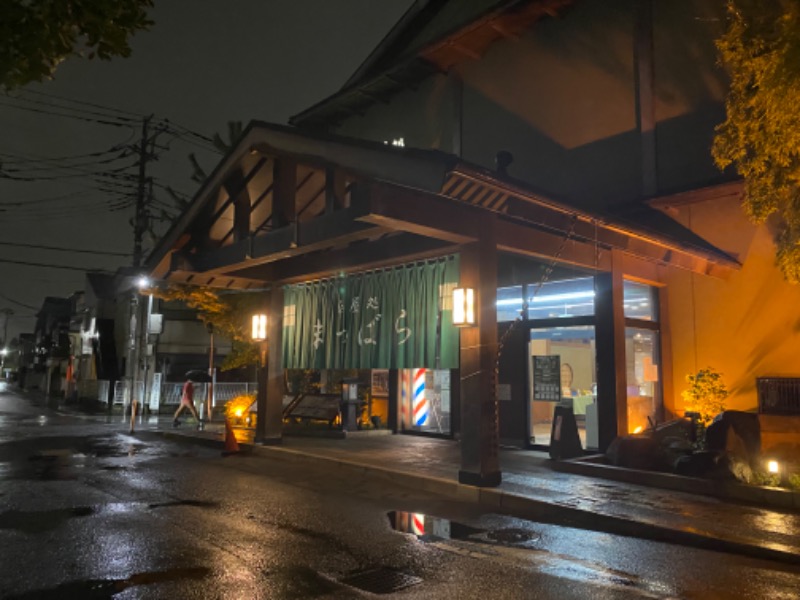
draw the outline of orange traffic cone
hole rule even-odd
[[[239,444],[228,419],[226,417],[225,424],[225,438],[224,449],[222,453],[224,456],[237,453],[240,451]]]

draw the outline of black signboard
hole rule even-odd
[[[560,355],[551,355],[549,356],[532,356],[533,376],[533,401],[544,401],[559,402],[561,399],[561,386]]]

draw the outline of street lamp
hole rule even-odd
[[[141,328],[141,334],[138,334],[135,344],[138,349],[132,372],[132,393],[130,432],[133,433],[136,414],[137,400],[137,377],[139,360],[143,359],[144,365],[142,397],[142,415],[148,405],[148,388],[147,384],[149,361],[148,352],[149,330],[149,323],[152,312],[153,302],[153,296],[151,292],[148,296],[148,300],[145,318]],[[150,279],[145,276],[141,276],[136,280],[136,285],[140,292],[150,287],[151,283]]]
[[[264,443],[266,439],[266,411],[268,371],[267,357],[268,359],[267,315],[263,313],[257,313],[252,316],[252,324],[251,337],[253,341],[259,343],[259,353],[260,363],[259,374],[257,384],[257,395],[256,402],[257,406],[256,421],[256,428],[254,440],[257,443]]]

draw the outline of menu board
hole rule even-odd
[[[533,388],[533,397],[534,401],[544,401],[559,402],[561,399],[561,380],[560,359],[560,355],[551,355],[549,356],[532,356]]]

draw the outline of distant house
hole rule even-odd
[[[113,403],[116,388],[135,377],[141,385],[147,372],[148,385],[154,385],[154,373],[162,383],[183,381],[187,370],[208,367],[210,355],[210,336],[205,326],[198,320],[195,312],[179,303],[165,303],[154,297],[150,306],[151,324],[146,343],[143,325],[148,307],[148,297],[141,294],[136,285],[137,276],[125,268],[113,273],[87,272],[85,290],[74,293],[70,298],[46,298],[38,314],[35,333],[20,338],[31,342],[22,346],[26,377],[19,383],[29,389],[41,389],[51,395],[63,396],[68,401],[98,401],[102,403]],[[218,337],[214,345],[214,364],[218,367],[230,350],[230,343]],[[138,365],[135,372],[130,364]]]
[[[70,356],[70,343],[69,336],[71,304],[68,298],[46,297],[36,315],[36,321],[33,333],[35,348],[30,361],[26,366],[25,387],[32,389],[39,389],[51,396],[63,393],[63,382]]]
[[[254,122],[197,193],[191,205],[157,247],[147,264],[153,275],[169,281],[194,282],[230,289],[270,288],[270,402],[282,397],[282,369],[388,369],[388,423],[395,430],[461,438],[462,481],[484,485],[499,481],[498,444],[547,447],[558,433],[555,406],[572,406],[584,447],[604,450],[613,438],[683,413],[684,376],[708,365],[722,371],[732,391],[730,406],[749,410],[756,406],[755,377],[798,374],[796,312],[800,290],[785,284],[775,266],[769,229],[748,224],[739,210],[740,184],[714,167],[709,153],[715,125],[722,121],[726,81],[716,62],[714,43],[723,19],[723,1],[479,1],[433,0],[415,3],[341,90],[292,118],[292,127]],[[476,324],[459,330],[452,327],[454,288],[472,288],[477,299]],[[280,436],[280,422],[273,420],[269,435]]]

